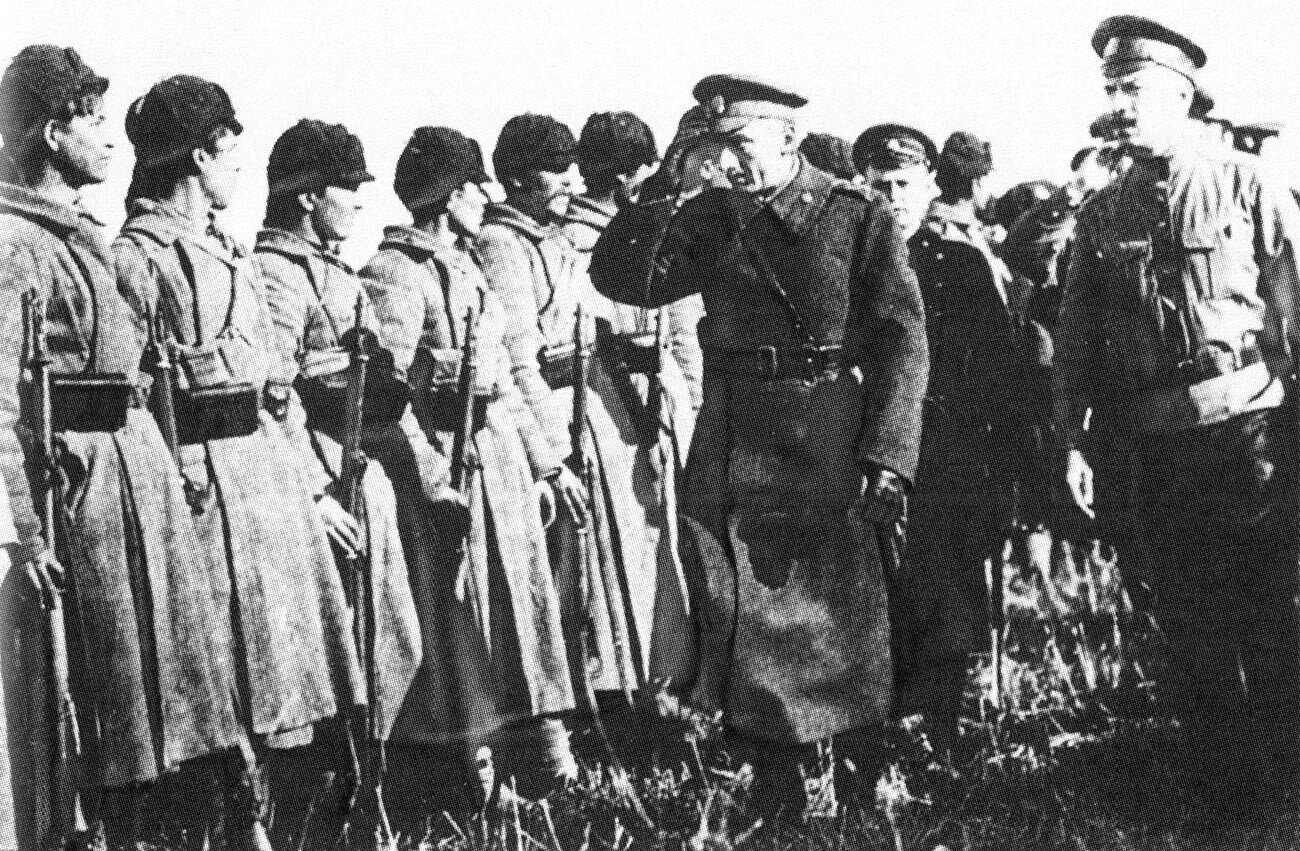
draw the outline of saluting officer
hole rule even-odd
[[[702,653],[721,656],[722,676],[702,678],[691,696],[697,707],[722,709],[724,721],[738,737],[754,743],[773,768],[759,773],[779,801],[780,777],[806,744],[855,730],[841,741],[869,774],[872,732],[889,719],[892,686],[887,596],[882,557],[916,468],[927,355],[921,298],[898,227],[882,197],[814,169],[799,152],[797,109],[807,101],[788,90],[748,77],[717,75],[702,79],[693,92],[707,112],[710,134],[728,148],[709,175],[714,185],[687,197],[665,176],[616,216],[595,248],[590,272],[601,293],[625,303],[657,307],[700,292],[707,310],[698,330],[705,355],[704,399],[689,458],[683,504],[690,534],[683,541],[705,572],[707,592],[701,601]],[[717,660],[701,659],[701,670],[717,667]]]
[[[1164,692],[1172,712],[1183,720],[1206,783],[1243,804],[1261,793],[1266,772],[1274,790],[1285,789],[1295,770],[1300,703],[1300,627],[1297,558],[1297,427],[1291,383],[1300,291],[1296,262],[1297,209],[1283,186],[1267,177],[1253,158],[1199,142],[1188,115],[1205,52],[1187,37],[1137,15],[1108,18],[1096,29],[1091,44],[1102,59],[1106,90],[1133,158],[1132,167],[1080,210],[1058,331],[1053,397],[1057,432],[1064,444],[1067,485],[1080,510],[1093,510],[1093,473],[1082,449],[1088,408],[1107,407],[1132,439],[1138,459],[1137,491],[1143,510],[1142,532],[1151,553],[1157,619],[1169,641],[1173,665]]]
[[[248,741],[224,765],[230,783],[224,809],[229,838],[238,845],[265,850],[271,809],[266,772],[268,749],[307,745],[313,738],[313,725],[364,702],[364,687],[340,577],[328,542],[327,527],[337,536],[350,519],[317,475],[309,475],[282,428],[264,407],[264,392],[277,360],[265,299],[242,248],[220,230],[213,214],[231,201],[239,171],[237,144],[242,128],[224,88],[195,76],[177,75],[157,83],[129,109],[125,128],[137,154],[126,223],[113,245],[127,297],[138,317],[155,317],[167,330],[176,366],[176,419],[179,460],[202,550],[218,561],[215,596],[228,617],[236,659],[237,699]]]
[[[143,791],[165,772],[188,760],[234,747],[240,727],[231,700],[232,673],[225,611],[214,604],[219,587],[213,562],[198,543],[179,476],[156,424],[142,408],[141,367],[146,332],[119,293],[119,274],[98,222],[78,202],[82,188],[104,181],[111,148],[103,129],[102,96],[107,86],[71,49],[37,44],[17,55],[0,82],[0,130],[4,136],[4,183],[0,185],[0,343],[3,347],[0,418],[0,460],[18,525],[15,566],[58,558],[68,573],[67,619],[72,675],[89,781],[105,790],[103,809],[88,794],[87,805],[107,819],[110,841],[128,846],[140,841]],[[14,741],[32,744],[13,752],[17,825],[22,847],[45,847],[49,837],[49,740],[44,718],[54,715],[42,680],[47,660],[28,655],[6,661]],[[32,409],[31,376],[23,378],[32,343],[24,324],[23,297],[33,289],[44,302],[45,344],[59,388],[53,393],[58,493],[58,551],[51,551],[53,530],[40,529],[38,458],[39,412]],[[38,636],[26,632],[21,643],[30,649],[44,647]],[[12,626],[40,624],[19,614]]]

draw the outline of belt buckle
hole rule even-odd
[[[779,369],[779,363],[777,349],[774,345],[767,345],[758,347],[760,377],[771,379],[777,378]]]

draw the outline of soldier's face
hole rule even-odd
[[[749,174],[749,185],[742,188],[755,192],[774,188],[789,175],[789,159],[797,148],[794,129],[790,124],[780,119],[763,118],[754,120],[728,134],[728,141],[738,152]]]
[[[478,184],[467,181],[448,198],[447,210],[452,228],[460,236],[473,239],[479,235],[489,198]]]
[[[1187,127],[1193,84],[1180,74],[1162,66],[1149,64],[1127,74],[1108,77],[1104,87],[1112,109],[1119,120],[1121,137],[1149,146],[1159,146],[1172,140]]]
[[[225,209],[233,198],[241,169],[238,138],[232,133],[226,133],[217,139],[213,144],[210,151],[202,148],[194,151],[195,162],[198,166],[201,187],[215,209]]]
[[[318,236],[325,242],[340,242],[347,239],[353,232],[357,215],[363,207],[359,189],[351,189],[335,186],[328,186],[324,192],[314,196],[315,201],[312,213],[312,222]]]
[[[933,172],[922,162],[902,168],[883,170],[873,166],[868,166],[864,176],[868,185],[883,195],[888,201],[895,218],[901,227],[905,236],[910,238],[918,229],[931,203],[938,194]]]
[[[88,114],[77,116],[68,121],[52,121],[48,126],[48,137],[53,148],[56,166],[63,174],[69,185],[76,187],[101,183],[107,178],[112,146],[106,128],[101,104],[97,104]]]
[[[543,171],[537,173],[537,182],[534,191],[538,208],[546,211],[552,219],[560,219],[566,215],[573,197],[586,190],[576,162],[563,172]]]

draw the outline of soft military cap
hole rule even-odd
[[[692,94],[708,113],[711,130],[722,133],[733,132],[753,120],[764,118],[777,118],[793,123],[795,119],[795,110],[805,105],[807,99],[777,84],[751,76],[727,74],[716,74],[704,78],[692,89]]]
[[[864,173],[869,166],[882,171],[890,171],[921,164],[932,170],[938,162],[938,150],[934,142],[925,134],[914,128],[894,123],[875,125],[861,133],[853,145],[853,160],[856,167]]]
[[[852,157],[852,147],[848,141],[832,134],[822,133],[809,133],[800,145],[800,150],[811,165],[841,179],[851,181],[859,176]]]
[[[968,132],[956,131],[947,139],[940,155],[940,167],[952,171],[963,178],[973,180],[987,175],[992,169],[991,149],[989,143]]]
[[[1118,15],[1103,20],[1093,34],[1091,44],[1097,55],[1103,59],[1103,73],[1112,77],[1131,73],[1147,64],[1156,64],[1174,71],[1194,82],[1196,71],[1205,65],[1207,57],[1204,51],[1188,38],[1150,19],[1134,15]]]
[[[89,95],[102,96],[109,84],[108,80],[95,74],[80,58],[75,49],[43,44],[27,46],[15,56],[0,80],[0,133],[6,137],[6,144],[17,144],[17,138],[35,126],[55,118],[67,117],[72,104]]]
[[[146,168],[152,168],[188,155],[190,151],[207,143],[210,134],[222,126],[238,136],[244,128],[236,117],[229,97],[220,85],[192,75],[176,75],[158,83],[132,104],[125,118],[126,134],[136,150],[138,164]]]
[[[1037,203],[1050,197],[1058,188],[1052,183],[1045,180],[1034,180],[1017,184],[1006,191],[994,204],[994,220],[1008,230],[1017,219]]]
[[[342,124],[328,124],[322,121],[304,118],[283,133],[273,147],[267,165],[268,186],[271,195],[296,195],[302,192],[319,191],[330,185],[353,189],[376,178],[368,172],[362,142]]]
[[[564,172],[577,160],[577,142],[568,126],[548,115],[526,113],[512,118],[503,126],[492,156],[493,164],[499,179],[528,171]]]
[[[577,159],[583,174],[625,174],[656,161],[658,154],[653,132],[645,122],[633,113],[624,111],[593,113],[586,121],[577,144]]]
[[[452,128],[426,126],[415,129],[397,161],[393,187],[400,200],[412,213],[441,203],[467,182],[481,184],[489,182],[479,144]]]

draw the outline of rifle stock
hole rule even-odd
[[[38,559],[26,566],[25,572],[36,593],[42,610],[49,665],[50,686],[55,704],[54,753],[51,781],[51,811],[53,827],[63,844],[88,830],[80,795],[80,751],[76,707],[71,691],[64,599],[67,574],[56,560],[58,479],[56,474],[51,387],[51,362],[46,345],[44,327],[45,303],[35,287],[24,294],[23,304],[29,356],[27,364],[35,397],[32,407],[37,420],[33,429],[38,438],[41,520],[47,557]]]

